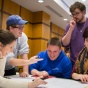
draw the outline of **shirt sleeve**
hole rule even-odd
[[[15,80],[11,79],[7,79],[3,77],[4,73],[5,65],[6,61],[6,57],[2,58],[4,59],[0,59],[0,68],[1,66],[0,73],[0,88],[28,88],[28,82],[26,80],[26,82],[22,80],[18,81],[20,80],[17,80],[13,79]]]
[[[20,45],[18,51],[19,55],[24,54],[28,54],[29,52],[28,38],[27,37],[23,32],[22,37],[20,37],[19,41],[18,39],[18,44],[20,41]]]
[[[6,57],[6,64],[5,69],[8,70],[10,68],[15,67],[9,64],[9,60],[13,59],[14,57],[15,59],[15,56],[13,52],[9,53]]]
[[[29,65],[29,72],[31,75],[31,71],[34,69],[38,70],[39,71],[41,65],[39,64],[43,61],[40,62],[39,60],[38,62],[33,64]],[[39,58],[41,58],[40,53],[38,55]]]
[[[40,64],[39,66],[39,62],[37,62],[37,63],[29,65],[29,72],[31,75],[31,71],[34,69],[39,70]]]
[[[15,80],[11,79],[7,79],[1,76],[0,77],[0,88],[28,88],[28,82],[26,81],[27,82],[23,81]]]

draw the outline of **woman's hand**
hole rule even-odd
[[[88,75],[86,74],[79,74],[79,79],[80,79],[82,83],[84,83],[88,82]]]
[[[47,82],[39,78],[36,78],[32,83],[31,81],[31,85],[29,82],[28,88],[34,88],[40,85],[41,84],[45,84],[43,85],[47,84]]]

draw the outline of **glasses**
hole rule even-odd
[[[73,16],[71,17],[77,16],[82,12],[76,12],[70,16]]]
[[[15,27],[17,26],[11,26],[14,28],[23,29],[25,27],[23,26],[19,26]]]

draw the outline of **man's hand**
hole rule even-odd
[[[28,72],[22,72],[20,75],[20,77],[28,77],[29,76]]]
[[[40,77],[41,78],[49,76],[49,74],[45,71],[39,71],[39,73],[38,71],[36,75]]]
[[[73,18],[70,22],[70,29],[72,29],[73,30],[76,24],[75,20]]]
[[[48,72],[44,71],[39,71],[35,69],[34,68],[31,72],[32,75],[37,76],[41,78],[49,76]]]
[[[46,77],[50,75],[45,71],[41,71],[40,74],[42,74],[43,77]]]
[[[30,58],[29,61],[30,64],[37,63],[39,61],[44,60],[41,58],[42,59],[38,59],[38,56],[34,56]]]

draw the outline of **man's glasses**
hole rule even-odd
[[[72,17],[77,16],[82,12],[75,12],[74,14],[72,13],[71,15]]]
[[[22,28],[23,30],[24,26],[12,26],[13,28],[17,28],[21,30]]]

